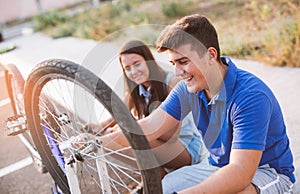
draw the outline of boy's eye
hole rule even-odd
[[[182,65],[186,65],[188,62],[188,60],[182,60],[178,62],[180,63],[178,64]]]

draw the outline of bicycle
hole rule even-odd
[[[142,187],[144,193],[162,193],[159,171],[156,159],[150,148],[149,144],[142,131],[126,106],[109,86],[92,72],[85,68],[70,61],[58,59],[53,59],[42,62],[35,67],[27,78],[24,92],[25,112],[27,123],[27,127],[30,131],[34,143],[39,153],[44,164],[61,191],[65,193],[138,193]],[[128,141],[134,153],[134,157],[129,153],[130,147],[113,150],[97,141],[92,142],[83,150],[75,150],[70,144],[70,137],[89,132],[97,138],[103,134],[85,131],[84,127],[86,123],[96,123],[110,114],[119,125]]]

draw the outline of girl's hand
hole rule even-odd
[[[114,127],[110,127],[105,130],[105,134],[113,133],[119,131],[121,131],[120,127],[117,125],[112,126]]]
[[[103,126],[101,124],[97,124],[89,123],[87,124],[85,124],[85,125],[82,129],[81,131],[84,132],[96,135],[98,134],[99,135],[103,134]]]

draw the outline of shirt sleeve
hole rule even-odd
[[[189,94],[183,81],[180,81],[172,90],[160,107],[161,108],[173,117],[178,120],[182,120],[190,111],[188,97]]]
[[[266,145],[266,140],[270,121],[272,110],[272,105],[270,99],[266,95],[261,92],[255,92],[244,95],[240,95],[244,98],[237,99],[233,106],[231,111],[233,128],[233,134],[232,149],[243,149],[264,150]]]

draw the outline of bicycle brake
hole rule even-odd
[[[77,161],[83,162],[84,160],[80,153],[76,153],[73,155],[71,155],[67,162],[67,166],[68,165],[75,163]]]

